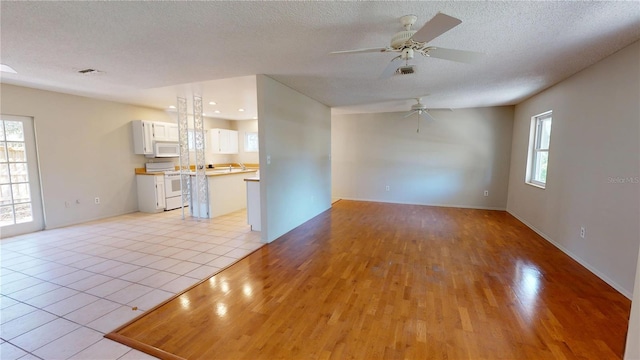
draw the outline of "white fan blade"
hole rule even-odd
[[[385,52],[390,51],[393,49],[385,48],[364,48],[362,49],[347,50],[330,52],[330,54],[345,54],[360,53],[381,52]]]
[[[403,117],[403,118],[407,118],[420,111],[418,110],[414,110],[416,111],[413,111]]]
[[[427,52],[428,56],[436,58],[464,63],[473,63],[477,62],[485,56],[485,54],[476,52],[444,48],[436,47],[432,47]]]
[[[381,75],[381,78],[387,78],[392,76],[402,64],[402,60],[400,56],[393,58],[384,70]]]
[[[463,21],[442,13],[439,13],[430,20],[419,30],[411,38],[417,42],[427,43],[458,25]]]
[[[421,113],[431,121],[436,121],[435,118],[432,117],[427,110],[426,110]]]

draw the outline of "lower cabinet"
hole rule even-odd
[[[136,175],[138,198],[138,208],[140,212],[155,213],[164,211],[166,206],[165,199],[165,188],[164,177],[163,173],[158,175]]]

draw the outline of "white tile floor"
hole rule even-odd
[[[179,210],[157,214],[135,213],[59,229],[50,230],[0,240],[0,359],[154,359],[151,356],[104,338],[104,335],[156,305],[217,272],[262,246],[259,233],[251,232],[246,222],[246,211],[240,211],[210,220],[182,219]]]

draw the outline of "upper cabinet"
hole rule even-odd
[[[157,122],[153,123],[154,131],[154,141],[179,141],[178,126],[177,124]]]
[[[134,120],[132,122],[134,145],[134,154],[153,155],[154,153],[153,145],[154,141],[168,141],[175,142],[179,141],[178,130],[178,125],[176,124],[161,122],[156,122],[141,120]]]
[[[218,129],[214,128],[209,130],[209,134],[211,142],[211,152],[215,154],[238,154],[238,132],[234,130],[222,129]]]

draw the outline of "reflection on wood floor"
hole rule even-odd
[[[396,358],[421,359],[509,359],[576,358],[609,359],[622,357],[631,302],[506,212],[348,201],[339,201],[329,210],[145,316],[109,335],[113,339],[165,358],[203,359],[334,359],[357,358],[367,359]]]

